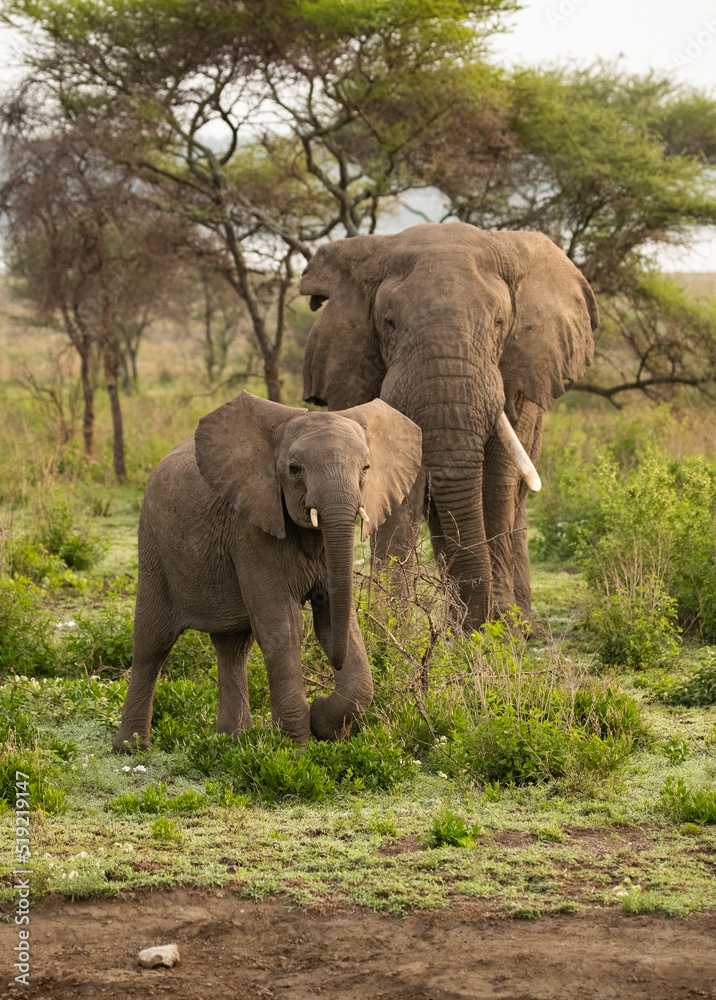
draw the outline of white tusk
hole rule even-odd
[[[500,440],[514,460],[523,479],[532,491],[537,492],[541,489],[541,481],[536,469],[515,432],[503,410],[497,421],[496,430]]]
[[[358,508],[358,513],[364,522],[369,523],[370,519],[363,506]]]
[[[311,522],[314,528],[318,528],[318,514],[316,508],[311,508],[310,513]]]

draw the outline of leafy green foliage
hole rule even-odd
[[[195,730],[191,736],[187,734],[184,748],[191,767],[205,775],[218,777],[235,793],[249,793],[269,803],[292,797],[319,802],[335,788],[356,792],[389,789],[410,777],[414,771],[404,759],[402,745],[380,727],[360,732],[348,740],[333,743],[312,741],[304,748],[298,746],[274,729],[257,727],[240,735],[236,741],[223,734]]]
[[[222,770],[237,791],[244,791],[256,796],[270,804],[289,798],[304,799],[310,801],[322,801],[332,790],[335,783],[325,769],[313,762],[297,747],[288,740],[277,740],[273,733],[267,734],[259,733],[241,737],[237,745],[229,748],[222,758]]]
[[[160,816],[151,824],[151,832],[152,836],[155,840],[179,843],[183,839],[180,831],[177,827],[175,821],[167,817]]]
[[[669,777],[660,793],[663,808],[676,822],[691,822],[699,824],[716,823],[716,791],[712,789],[706,790],[695,790],[689,787],[683,778],[676,779]]]
[[[680,652],[680,632],[676,620],[676,601],[665,593],[659,581],[649,580],[645,585],[637,586],[634,593],[622,590],[614,594],[604,595],[599,605],[591,610],[586,622],[587,627],[598,641],[598,654],[602,663],[608,666],[626,667],[631,670],[640,670],[668,665]]]
[[[667,758],[672,764],[677,765],[685,762],[692,754],[691,748],[688,740],[680,737],[673,736],[662,745],[662,751]]]
[[[661,689],[660,696],[667,704],[687,706],[707,706],[716,704],[716,650],[706,648],[701,651],[700,662],[696,669],[685,677],[671,682]]]
[[[532,546],[535,555],[540,561],[572,563],[580,551],[584,540],[601,535],[604,531],[600,493],[595,482],[595,461],[585,461],[583,453],[587,439],[584,432],[573,436],[545,481],[543,489],[530,504],[530,516],[540,534]]]
[[[68,668],[72,672],[82,671],[90,674],[102,671],[115,676],[124,672],[131,666],[133,638],[133,615],[130,609],[120,605],[114,606],[109,605],[91,617],[83,615],[78,617],[78,631],[63,639],[63,649]]]
[[[12,671],[25,676],[31,676],[53,672],[59,663],[52,641],[53,625],[48,615],[40,607],[41,593],[30,580],[22,578],[8,579],[0,576],[0,671],[5,675]]]
[[[18,780],[27,781],[27,787],[22,790],[29,803],[30,811],[41,810],[49,816],[65,812],[67,808],[65,792],[54,785],[47,779],[48,755],[42,755],[37,751],[17,750],[11,745],[6,745],[0,752],[0,799],[14,809],[16,802],[16,784]],[[27,778],[17,776],[27,775]]]
[[[433,817],[427,836],[423,838],[424,846],[429,848],[450,847],[473,848],[476,842],[475,838],[480,836],[482,830],[477,823],[470,826],[465,820],[447,808]]]
[[[160,782],[154,785],[149,785],[137,792],[129,792],[115,796],[108,803],[108,807],[111,811],[123,814],[177,812],[177,813],[192,812],[207,808],[209,804],[208,796],[197,793],[194,789],[188,789],[174,796],[168,796],[166,783]]]

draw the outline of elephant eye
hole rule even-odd
[[[295,462],[291,462],[289,465],[289,470],[290,474],[294,476],[298,476],[302,472],[302,468],[299,464]]]
[[[395,330],[395,326],[396,326],[395,322],[391,319],[386,319],[385,322],[386,326],[391,330]]]

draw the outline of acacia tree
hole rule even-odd
[[[597,292],[604,321],[596,332],[597,363],[575,389],[597,394],[617,404],[621,394],[634,389],[655,397],[678,385],[708,388],[716,376],[716,317],[712,309],[695,305],[665,278],[656,278],[652,261],[656,246],[688,244],[704,226],[716,225],[716,191],[712,166],[716,160],[716,101],[700,93],[684,90],[659,75],[633,76],[599,64],[589,70],[498,73],[469,106],[457,107],[444,129],[414,151],[413,166],[418,175],[441,190],[447,199],[446,215],[489,229],[533,229],[548,234],[583,272]]]
[[[31,122],[24,120],[30,132],[26,135],[18,126],[21,117],[16,116],[14,133],[6,144],[6,176],[0,190],[0,205],[6,217],[12,268],[25,278],[30,294],[44,313],[59,315],[67,335],[80,360],[80,378],[84,403],[83,436],[86,454],[92,454],[94,431],[94,381],[92,369],[93,352],[99,354],[112,417],[114,470],[120,482],[126,479],[124,435],[119,389],[121,346],[119,331],[129,322],[138,303],[135,282],[153,277],[155,298],[160,277],[169,271],[175,258],[165,216],[155,213],[153,219],[136,193],[131,176],[106,161],[80,129],[66,128],[39,135],[32,134]],[[149,285],[144,285],[144,309],[149,310]]]
[[[407,149],[433,126],[453,103],[487,37],[514,6],[513,0],[414,0],[410,4],[372,0],[352,5],[330,0],[274,0],[237,4],[216,0],[108,0],[100,6],[73,0],[4,0],[5,19],[40,39],[31,63],[33,75],[66,118],[90,121],[98,139],[137,175],[154,187],[156,202],[210,230],[225,249],[230,265],[225,275],[246,306],[263,363],[269,399],[280,400],[279,359],[286,292],[298,259],[310,259],[314,243],[333,234],[350,235],[375,229],[382,201],[413,183],[405,169]],[[275,289],[276,325],[271,332],[257,286],[265,288],[266,242],[272,247],[269,285]]]

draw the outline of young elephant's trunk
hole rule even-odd
[[[352,499],[349,503],[325,505],[319,509],[319,526],[322,532],[326,557],[331,629],[330,663],[336,671],[343,667],[348,651],[351,612],[353,599],[353,554],[356,512],[359,502]]]

